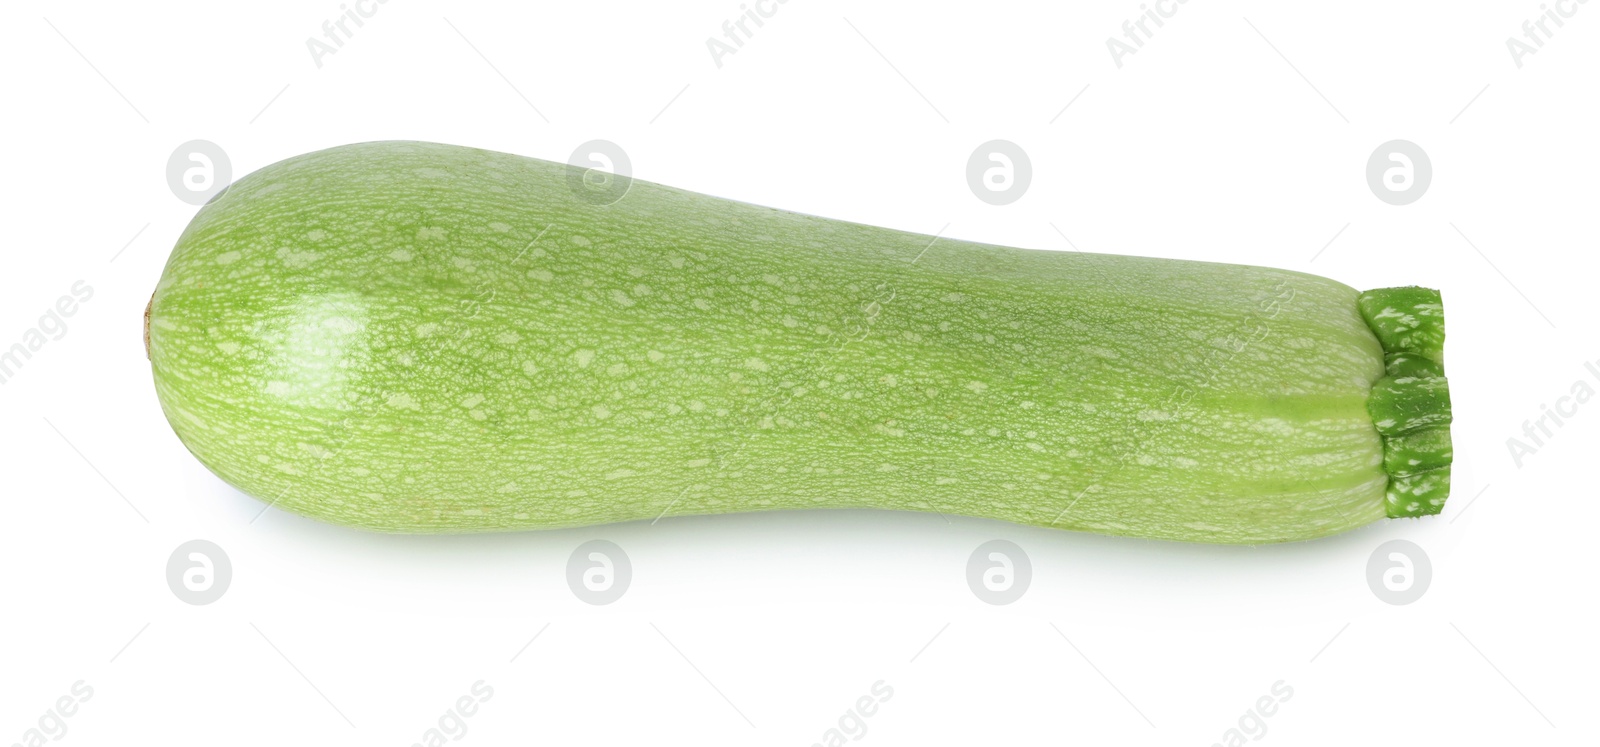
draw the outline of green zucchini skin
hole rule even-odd
[[[247,176],[201,210],[178,241],[146,314],[156,393],[173,428],[194,456],[229,484],[276,507],[336,523],[390,532],[451,532],[535,529],[748,510],[856,507],[939,512],[1110,534],[1219,543],[1263,543],[1317,538],[1386,517],[1385,447],[1366,403],[1385,370],[1385,350],[1358,310],[1356,289],[1298,272],[1224,264],[1017,249],[949,240],[786,212],[637,181],[620,201],[603,206],[573,186],[572,166],[482,150],[416,142],[378,142],[338,147],[285,160]]]

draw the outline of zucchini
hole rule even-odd
[[[1438,292],[1415,287],[1360,292],[1332,280],[1285,270],[1201,262],[1016,249],[943,239],[776,210],[637,181],[613,204],[584,190],[615,189],[566,164],[418,141],[341,146],[285,160],[248,175],[202,208],[178,240],[146,313],[146,342],[161,406],[183,444],[221,479],[275,507],[341,524],[395,532],[453,532],[563,527],[691,514],[820,507],[932,511],[1118,535],[1220,543],[1265,543],[1322,537],[1386,518],[1438,514],[1449,491],[1450,408],[1442,364],[1443,320]]]

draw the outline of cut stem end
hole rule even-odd
[[[1384,349],[1385,375],[1373,385],[1366,407],[1383,442],[1383,465],[1389,476],[1385,499],[1386,514],[1391,518],[1414,517],[1440,513],[1449,494],[1452,451],[1449,428],[1453,416],[1443,362],[1444,319],[1440,292],[1415,286],[1369,290],[1358,297],[1359,312]]]

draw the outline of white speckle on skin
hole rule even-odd
[[[1291,423],[1283,419],[1277,418],[1263,418],[1251,424],[1251,430],[1278,436],[1290,436],[1295,434],[1295,428]]]
[[[545,269],[535,269],[528,272],[528,277],[545,282],[551,281],[553,278],[553,273]]]
[[[397,262],[409,262],[413,257],[412,253],[408,250],[402,249],[398,249],[390,253],[389,258]]]
[[[432,335],[437,331],[438,327],[437,323],[425,323],[415,328],[415,333],[418,338],[426,338]]]
[[[284,265],[291,268],[301,268],[309,265],[318,259],[319,255],[312,252],[299,252],[290,247],[284,247],[277,250],[277,256]]]
[[[608,407],[604,405],[596,405],[592,408],[592,412],[595,417],[599,419],[607,419],[613,414]]]
[[[238,260],[242,257],[242,253],[238,251],[229,251],[217,256],[215,262],[220,265],[225,265],[230,264]]]
[[[342,334],[348,334],[357,331],[360,327],[354,320],[347,317],[337,316],[324,320],[323,325],[325,329]]]
[[[625,307],[630,307],[636,304],[635,300],[622,290],[612,290],[612,300],[619,305]]]
[[[408,394],[402,393],[390,394],[386,401],[388,406],[396,409],[409,410],[421,410],[420,405],[413,397]]]
[[[573,354],[574,360],[580,368],[586,368],[594,359],[596,355],[596,351],[589,349],[580,349]]]

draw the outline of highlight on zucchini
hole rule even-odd
[[[456,532],[531,529],[740,511],[848,507],[941,512],[1118,535],[1220,543],[1283,542],[1331,535],[1381,519],[1439,514],[1448,494],[1451,457],[1440,294],[1424,287],[1359,291],[1325,278],[1278,269],[1177,260],[1018,249],[931,237],[766,208],[639,181],[614,205],[589,198],[569,165],[469,148],[416,142],[376,142],[338,147],[284,160],[248,175],[202,208],[178,240],[146,313],[147,346],[160,403],[182,443],[221,479],[273,506],[336,523],[390,532]]]

